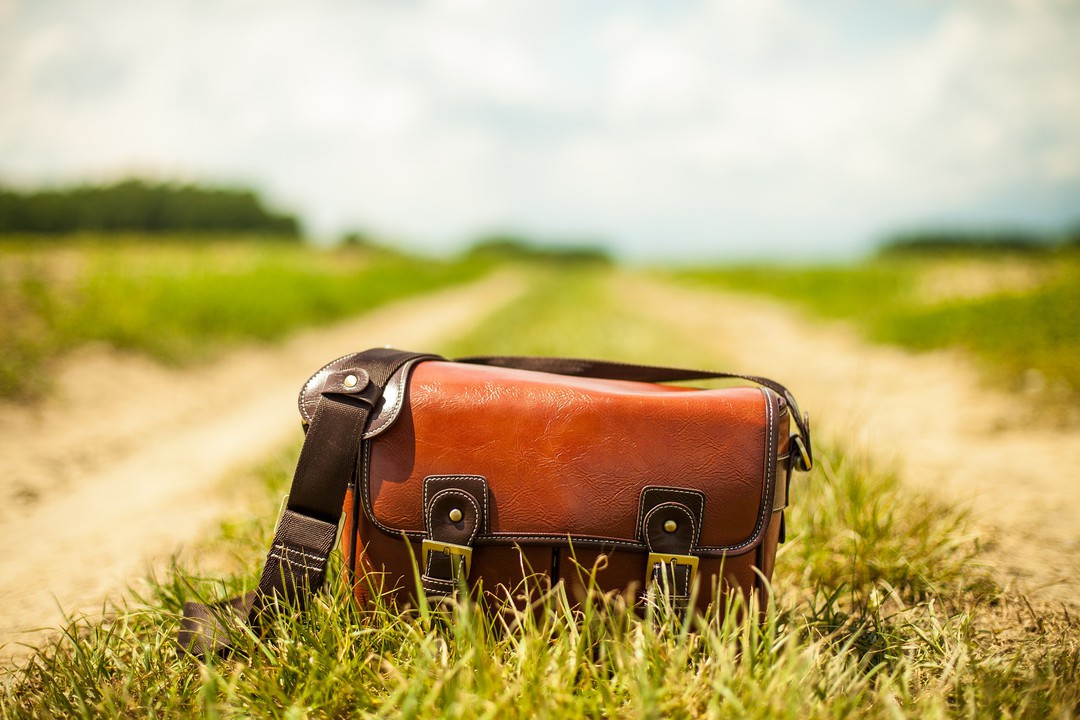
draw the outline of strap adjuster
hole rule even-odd
[[[455,556],[464,558],[464,571],[466,578],[469,574],[471,568],[472,548],[468,546],[436,541],[425,538],[422,542],[422,552],[423,564],[427,566],[430,553],[439,553],[451,558]],[[460,563],[451,563],[453,576],[456,581],[460,567]]]

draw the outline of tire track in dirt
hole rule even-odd
[[[704,344],[731,363],[730,370],[774,377],[792,388],[804,409],[810,412],[818,438],[836,439],[846,446],[868,453],[885,467],[895,467],[905,482],[969,509],[988,551],[985,555],[1000,583],[1023,594],[1034,604],[1080,606],[1080,484],[1076,480],[1080,459],[1080,435],[1075,428],[1052,428],[1026,398],[989,388],[972,364],[957,352],[914,353],[866,343],[850,327],[809,320],[791,308],[752,297],[709,290],[689,289],[655,280],[622,276],[611,287],[616,296],[648,317],[686,333],[689,342]]]
[[[237,507],[229,505],[221,481],[229,471],[256,463],[300,434],[295,400],[302,381],[325,362],[348,352],[384,344],[429,351],[470,327],[521,291],[525,282],[519,274],[499,274],[473,284],[400,302],[329,328],[303,332],[279,346],[241,350],[210,366],[184,370],[169,369],[142,358],[96,350],[81,351],[59,364],[55,393],[36,406],[0,405],[0,451],[6,476],[0,518],[0,537],[4,549],[0,570],[0,655],[16,656],[45,629],[58,626],[65,614],[100,611],[103,598],[141,576],[153,561],[165,558]]]

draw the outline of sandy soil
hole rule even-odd
[[[1080,449],[1080,432],[1044,421],[1031,400],[990,388],[971,363],[955,352],[918,353],[866,344],[849,327],[810,321],[789,308],[745,296],[684,289],[636,278],[620,280],[614,289],[626,303],[688,333],[689,340],[709,342],[719,356],[729,358],[732,371],[768,375],[787,384],[811,416],[819,437],[841,438],[897,470],[904,481],[970,509],[975,524],[989,548],[987,556],[1001,582],[1038,603],[1080,605]]]
[[[386,344],[431,350],[513,296],[521,283],[515,276],[498,276],[470,286],[396,304],[336,327],[305,333],[279,347],[245,350],[211,366],[182,371],[166,369],[139,358],[90,349],[67,359],[57,371],[57,392],[37,407],[0,406],[0,452],[5,476],[0,488],[0,536],[4,545],[0,573],[0,657],[20,654],[20,643],[37,639],[34,629],[57,627],[65,613],[100,611],[102,598],[122,588],[236,508],[221,487],[230,470],[258,462],[300,434],[294,398],[304,378],[327,360],[354,349]],[[970,508],[1000,579],[1036,601],[1077,606],[1080,586],[1080,483],[1074,482],[1080,462],[1080,433],[1039,422],[1031,401],[989,388],[970,363],[955,353],[914,354],[867,344],[847,327],[807,321],[789,308],[742,296],[684,289],[636,277],[620,276],[611,287],[627,306],[686,333],[688,343],[705,343],[734,370],[769,375],[790,385],[813,418],[818,437],[845,438],[887,465],[894,464],[907,482]]]
[[[57,369],[57,392],[36,406],[0,405],[0,456],[5,474],[0,489],[0,534],[3,550],[0,572],[0,655],[18,655],[24,643],[38,638],[37,629],[59,626],[64,614],[100,611],[103,596],[120,589],[229,512],[235,513],[220,488],[228,471],[260,461],[301,433],[295,398],[302,381],[327,361],[351,351],[385,345],[428,351],[468,327],[519,291],[520,277],[500,274],[473,285],[391,305],[353,321],[296,336],[284,345],[244,350],[210,366],[181,371],[166,368],[141,358],[91,349],[68,358]]]

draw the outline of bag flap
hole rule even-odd
[[[778,462],[788,435],[779,431],[788,418],[780,396],[764,388],[699,389],[626,381],[573,377],[522,370],[439,361],[423,361],[405,374],[394,422],[380,424],[380,434],[365,441],[360,471],[364,511],[376,526],[393,536],[423,537],[423,478],[435,475],[479,475],[485,477],[491,492],[486,531],[476,538],[476,544],[578,544],[642,550],[638,513],[642,491],[657,486],[701,491],[705,495],[704,520],[695,554],[707,556],[747,551],[760,542],[772,513]]]

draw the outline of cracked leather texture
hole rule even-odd
[[[707,498],[699,540],[700,555],[712,557],[749,551],[765,536],[772,510],[778,458],[786,451],[788,418],[773,393],[748,387],[708,390],[635,382],[571,377],[496,367],[429,361],[414,366],[395,422],[369,441],[369,464],[364,478],[368,496],[364,507],[384,535],[425,532],[423,486],[425,477],[436,475],[475,475],[487,478],[490,504],[487,525],[476,539],[477,545],[567,542],[566,538],[603,540],[614,549],[644,550],[638,524],[641,492],[652,485],[700,491]]]

